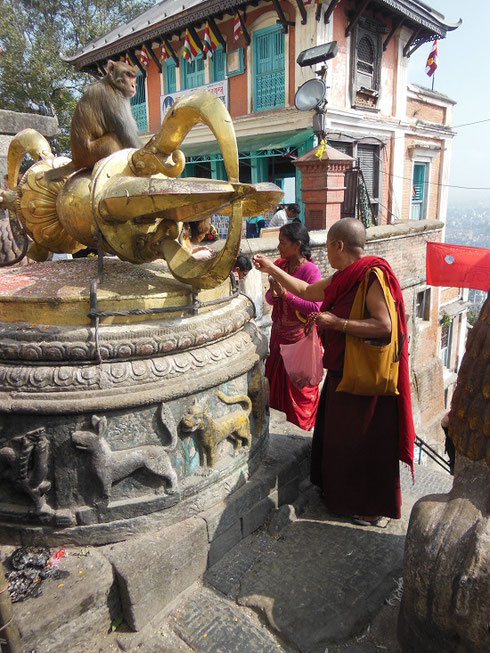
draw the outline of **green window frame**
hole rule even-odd
[[[131,110],[137,124],[138,132],[142,133],[146,133],[148,129],[146,102],[145,76],[140,72],[139,72],[136,79],[136,93],[130,100]]]
[[[426,218],[427,192],[428,175],[429,169],[429,164],[424,162],[414,162],[413,169],[411,207],[410,218],[414,220],[422,220]]]
[[[165,60],[165,77],[164,81],[165,85],[165,93],[168,94],[175,93],[177,89],[176,86],[176,64],[173,58]]]
[[[285,39],[280,26],[273,26],[254,31],[253,37],[253,70],[254,74],[253,89],[253,110],[256,112],[285,106]]]
[[[227,54],[223,51],[223,47],[220,45],[214,52],[211,61],[211,82],[217,82],[221,81],[225,79],[226,55]]]
[[[182,89],[184,90],[201,86],[205,84],[204,58],[201,52],[190,62],[183,58],[182,59],[181,67],[182,71]]]

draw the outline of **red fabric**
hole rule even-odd
[[[400,394],[396,396],[398,415],[398,451],[399,459],[409,465],[413,473],[413,464],[415,433],[413,422],[410,388],[410,381],[408,361],[408,343],[406,319],[402,292],[394,273],[385,259],[374,256],[364,256],[351,264],[343,270],[335,273],[331,283],[325,290],[324,299],[321,310],[323,311],[330,310],[335,304],[340,302],[365,276],[366,272],[371,268],[378,267],[385,273],[396,308],[398,319],[398,329],[400,337],[405,336],[399,364],[398,390]]]
[[[319,397],[318,386],[306,386],[300,389],[293,386],[285,369],[280,350],[280,344],[290,344],[305,337],[304,328],[304,322],[299,319],[298,312],[305,317],[311,312],[318,311],[321,302],[312,302],[300,299],[288,292],[284,298],[273,298],[272,293],[268,290],[265,297],[267,302],[273,306],[270,345],[270,353],[266,363],[265,373],[269,381],[270,387],[270,407],[285,413],[287,420],[305,430],[310,430],[314,427]],[[312,262],[306,261],[293,272],[292,276],[303,280],[310,284],[320,280],[321,272]],[[283,270],[288,271],[288,261],[284,259],[279,259],[274,262]]]
[[[442,286],[477,289],[488,291],[490,287],[490,249],[442,243],[427,242],[426,269],[427,283],[434,286]]]
[[[285,369],[279,346],[281,344],[291,344],[287,338],[283,338],[274,330],[271,335],[269,356],[266,362],[265,373],[270,385],[270,407],[285,413],[287,420],[303,429],[308,431],[312,429],[315,423],[319,397],[318,386],[306,386],[302,388],[296,388],[292,383]]]

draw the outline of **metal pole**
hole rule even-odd
[[[3,565],[0,561],[0,641],[6,640],[6,653],[22,653],[21,638],[13,619],[13,610],[4,569]]]

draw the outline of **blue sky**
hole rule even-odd
[[[488,55],[490,12],[490,1],[484,0],[423,0],[428,4],[442,13],[451,24],[462,18],[463,24],[456,30],[448,33],[447,38],[439,41],[438,52],[439,57],[438,68],[435,74],[434,90],[444,93],[457,102],[454,108],[453,121],[454,126],[490,118],[490,60]],[[458,133],[453,142],[450,183],[454,185],[490,188],[490,119],[488,122],[454,129]],[[425,73],[425,64],[432,44],[424,44],[412,55],[409,65],[409,81],[431,88],[431,79]],[[457,203],[471,206],[481,201],[490,206],[490,190],[474,190],[450,189],[449,205]]]

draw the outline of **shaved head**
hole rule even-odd
[[[330,228],[327,235],[328,241],[342,241],[347,249],[357,253],[364,250],[366,238],[366,230],[363,224],[359,220],[352,218],[342,218],[333,224]]]

